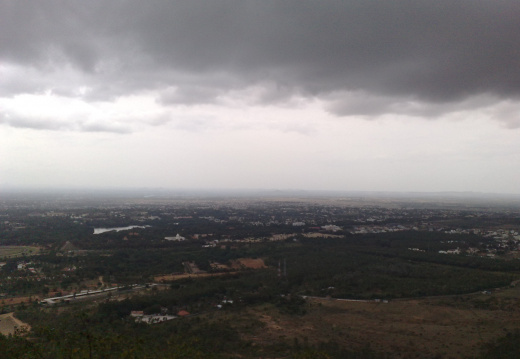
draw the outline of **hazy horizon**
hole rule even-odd
[[[90,195],[111,197],[111,195],[148,198],[159,197],[176,197],[180,196],[205,198],[206,197],[243,197],[260,198],[264,197],[281,198],[319,198],[364,197],[376,199],[392,198],[397,199],[416,199],[420,198],[443,199],[492,199],[508,200],[515,201],[520,200],[520,194],[512,193],[488,192],[460,191],[423,191],[367,191],[345,190],[316,190],[272,188],[193,188],[129,187],[66,187],[62,188],[52,187],[2,187],[0,191],[4,196],[10,194],[23,195]]]

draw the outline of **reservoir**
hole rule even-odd
[[[94,233],[92,234],[100,234],[105,232],[114,231],[120,231],[129,230],[135,228],[145,228],[150,226],[129,225],[131,226],[123,227],[103,228],[94,228]]]

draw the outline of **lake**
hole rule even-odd
[[[94,234],[100,234],[105,232],[114,231],[120,231],[129,230],[135,228],[145,228],[150,226],[129,225],[131,226],[123,227],[103,228],[94,228]]]

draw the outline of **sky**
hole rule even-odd
[[[520,2],[516,0],[413,0],[333,1],[283,0],[188,0],[184,1],[134,0],[40,0],[36,1],[0,0],[0,188],[143,188],[194,189],[281,189],[359,191],[520,193]]]

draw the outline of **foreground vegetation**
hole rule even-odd
[[[146,312],[154,312],[153,303],[163,303],[178,290],[169,289],[118,301],[110,301],[100,305],[74,306],[44,309],[37,307],[26,308],[15,312],[17,316],[33,326],[27,336],[0,337],[0,343],[6,358],[225,358],[237,357],[260,358],[410,358],[419,356],[426,358],[459,357],[464,358],[514,358],[518,349],[518,322],[520,318],[518,302],[507,299],[520,295],[518,288],[512,288],[489,295],[484,294],[447,298],[391,301],[387,303],[379,302],[349,302],[326,299],[309,299],[302,301],[289,298],[281,298],[250,305],[231,305],[218,310],[205,310],[189,317],[180,318],[154,325],[135,323],[128,315],[130,309],[144,308]]]
[[[195,358],[260,357],[386,358],[400,356],[405,357],[424,349],[440,355],[479,355],[493,349],[492,343],[506,330],[513,334],[520,315],[520,307],[494,288],[508,286],[520,277],[518,267],[511,262],[455,256],[427,255],[408,251],[405,247],[410,239],[406,233],[395,237],[385,236],[360,241],[356,238],[310,240],[304,239],[207,249],[193,243],[180,243],[170,248],[142,251],[132,249],[95,253],[82,256],[58,256],[54,253],[39,257],[55,263],[73,263],[79,268],[69,285],[78,285],[85,278],[114,276],[113,280],[126,282],[147,280],[153,274],[176,271],[178,263],[189,259],[204,267],[205,263],[226,262],[236,258],[251,257],[263,258],[268,267],[264,269],[233,271],[212,277],[190,277],[150,287],[145,293],[119,293],[98,303],[88,302],[44,308],[35,303],[17,306],[17,317],[31,325],[32,329],[26,337],[3,338],[3,344],[13,358],[172,358],[191,357]],[[133,310],[147,314],[162,313],[175,314],[182,309],[193,315],[153,325],[135,323],[130,314]],[[438,296],[423,300],[419,306],[404,298]],[[365,299],[366,303],[334,301],[333,298]],[[443,316],[456,317],[456,321],[443,323]],[[433,239],[413,238],[417,245]],[[435,347],[427,343],[432,343],[431,335],[437,338]],[[422,319],[410,319],[407,311]],[[491,324],[482,324],[486,315]],[[474,328],[466,332],[460,328]],[[474,315],[475,309],[483,312]]]

